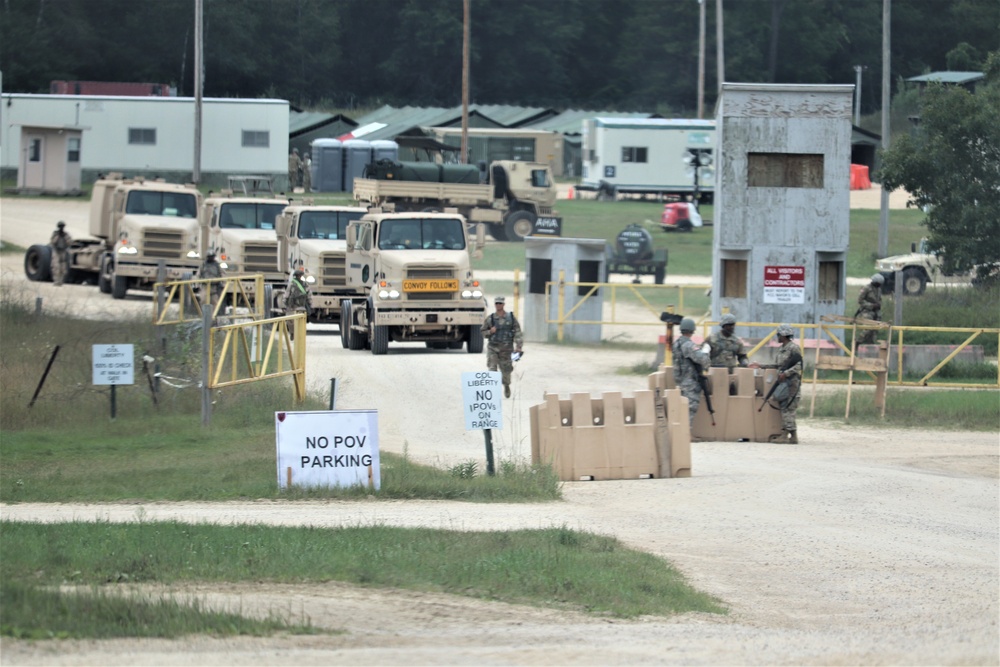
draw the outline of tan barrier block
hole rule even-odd
[[[533,464],[537,464],[541,459],[540,451],[541,444],[541,440],[539,420],[540,419],[539,412],[542,407],[541,405],[529,406],[530,448],[531,446],[531,460]]]
[[[737,368],[734,375],[736,383],[736,395],[741,396],[754,396],[757,390],[755,376],[755,369],[749,368]]]
[[[753,440],[755,436],[755,413],[754,396],[732,396],[729,401],[727,420],[727,429],[725,433],[725,441]]]
[[[755,378],[758,395],[754,398],[755,422],[755,434],[754,441],[759,442],[769,442],[770,435],[781,434],[781,422],[780,411],[769,406],[765,406],[761,409],[764,396],[776,380],[778,373],[776,369],[764,369],[762,373]]]
[[[712,368],[709,372],[710,383],[713,406],[716,411],[716,425],[715,432],[720,438],[726,433],[726,423],[728,416],[728,403],[730,396],[730,386],[732,379],[728,372],[728,369],[722,368]]]
[[[621,392],[609,392],[603,394],[601,403],[604,417],[604,444],[609,462],[609,467],[615,471],[616,479],[622,478],[627,438],[624,401]]]
[[[539,406],[539,458],[534,463],[551,465],[560,480],[567,481],[572,480],[573,468],[573,452],[570,426],[572,422],[569,401],[560,401],[558,394],[547,394],[543,405]]]
[[[572,409],[572,424],[571,428],[573,459],[572,479],[577,480],[589,477],[595,480],[605,480],[618,477],[612,477],[605,444],[603,424],[595,425],[603,421],[603,415],[595,416],[590,393],[572,393],[570,397]]]
[[[691,477],[691,433],[688,421],[688,399],[682,396],[679,389],[670,389],[663,394],[667,406],[668,438],[669,451],[665,455],[661,455],[661,462],[666,458],[669,462],[669,468],[660,472],[664,477]]]
[[[626,437],[622,451],[622,479],[632,479],[644,476],[656,477],[660,474],[656,446],[656,408],[654,400],[654,392],[646,390],[634,391],[633,397],[624,400]],[[605,394],[606,401],[609,394]]]

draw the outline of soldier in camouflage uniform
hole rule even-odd
[[[69,262],[69,257],[68,248],[72,242],[72,238],[65,230],[65,222],[59,221],[57,224],[57,230],[53,232],[49,244],[51,248],[50,269],[53,281],[55,286],[62,286],[68,270]]]
[[[881,321],[881,307],[882,287],[885,278],[879,273],[872,275],[869,285],[865,286],[859,294],[858,301],[859,306],[855,317],[860,318]],[[876,339],[876,330],[865,330],[858,339],[859,344],[874,343]]]
[[[731,375],[737,367],[748,367],[746,348],[743,342],[734,332],[736,321],[735,315],[727,313],[720,320],[720,331],[711,334],[707,341],[710,346],[710,358],[712,367],[727,367]]]
[[[504,310],[505,300],[504,296],[496,296],[495,301],[495,312],[486,317],[481,327],[482,335],[489,340],[487,352],[487,361],[488,369],[494,371],[501,370],[505,397],[511,397],[510,382],[513,367],[512,352],[522,352],[523,342],[521,328],[515,316]]]
[[[299,182],[299,176],[302,164],[297,147],[293,148],[288,157],[288,193],[293,193]]]
[[[310,307],[310,293],[309,288],[304,278],[304,271],[299,268],[294,271],[285,292],[285,306],[288,314],[303,313],[309,315]]]
[[[702,396],[702,387],[698,378],[703,371],[709,367],[710,361],[709,355],[701,350],[691,339],[696,327],[694,320],[690,318],[684,318],[680,325],[681,335],[674,342],[672,348],[674,377],[676,386],[689,401],[689,425],[692,424]]]
[[[781,346],[777,354],[775,364],[770,365],[750,364],[755,368],[776,368],[779,372],[776,381],[787,383],[788,387],[787,399],[780,404],[782,427],[782,434],[771,436],[770,441],[791,444],[798,444],[796,418],[796,413],[801,397],[802,356],[800,347],[792,341],[794,330],[787,324],[782,324],[777,327],[776,333]]]

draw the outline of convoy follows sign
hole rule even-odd
[[[278,486],[283,489],[292,485],[307,487],[341,487],[359,485],[380,489],[380,473],[377,411],[373,410],[339,411],[275,412]]]
[[[134,348],[133,344],[105,345],[96,344],[92,346],[93,385],[134,385]]]
[[[462,373],[463,411],[465,415],[466,430],[502,429],[502,373],[495,371],[481,371]]]
[[[764,287],[763,302],[779,304],[801,304],[805,302],[805,268],[801,266],[764,266]]]

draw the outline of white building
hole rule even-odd
[[[13,179],[21,162],[21,128],[25,126],[84,127],[80,163],[84,182],[94,181],[97,174],[115,171],[129,175],[159,176],[172,181],[191,180],[194,158],[195,103],[193,98],[4,94],[0,106],[0,170],[5,178]],[[203,98],[201,167],[202,183],[224,183],[227,176],[257,174],[276,176],[287,174],[289,127],[289,104],[286,100],[266,99],[229,99]]]

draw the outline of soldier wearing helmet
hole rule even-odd
[[[55,286],[62,286],[69,266],[69,256],[68,249],[72,241],[71,237],[65,230],[65,222],[59,221],[57,224],[57,229],[53,232],[49,244],[51,249],[50,266],[53,281]]]
[[[692,424],[702,396],[702,389],[699,378],[702,372],[709,367],[710,361],[709,355],[696,345],[692,339],[696,326],[693,319],[685,317],[681,322],[680,327],[681,335],[674,341],[672,349],[673,359],[673,371],[676,386],[689,401],[689,425]]]
[[[782,426],[782,434],[771,436],[770,441],[791,444],[798,444],[797,433],[796,414],[801,395],[802,354],[800,348],[793,340],[794,330],[789,324],[782,324],[777,327],[776,334],[781,345],[775,358],[776,363],[771,365],[749,364],[755,368],[776,368],[779,372],[776,381],[785,385],[781,392],[775,391],[774,396],[778,403],[781,414]]]
[[[735,333],[736,317],[730,313],[726,313],[720,319],[720,330],[710,335],[707,341],[710,346],[710,359],[712,367],[727,367],[730,374],[734,373],[736,367],[748,367],[746,348],[743,342]]]
[[[304,313],[308,316],[310,313],[310,290],[303,269],[300,267],[294,270],[285,291],[285,306],[287,314]]]
[[[223,286],[221,281],[216,279],[222,278],[224,274],[222,267],[217,261],[215,252],[209,251],[199,271],[199,278],[204,279],[213,279],[211,283],[202,287],[207,290],[210,297],[210,304],[214,307],[218,302],[221,297]]]
[[[509,398],[511,394],[510,384],[513,367],[513,360],[511,355],[515,352],[520,353],[523,349],[523,338],[520,325],[516,317],[512,313],[505,311],[505,296],[496,296],[494,300],[495,306],[495,312],[486,317],[481,327],[482,336],[489,340],[487,351],[487,366],[490,371],[501,371],[505,397]]]
[[[861,290],[858,299],[858,309],[854,318],[881,321],[881,309],[882,287],[884,283],[884,278],[879,272],[871,276],[870,283]],[[870,329],[864,331],[857,341],[862,344],[875,342],[876,336],[876,330]]]

